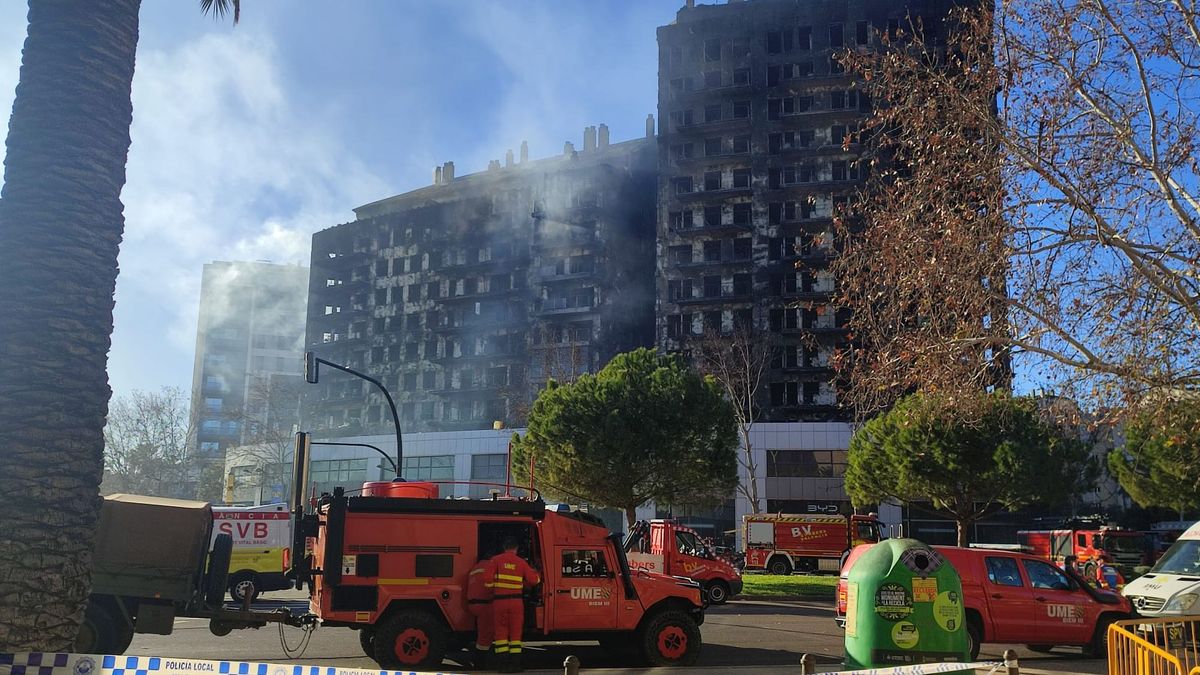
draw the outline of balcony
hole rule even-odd
[[[681,192],[677,190],[672,193],[676,200],[681,203],[688,203],[704,199],[714,199],[744,196],[749,196],[753,194],[753,186],[745,186],[747,187],[725,188],[721,188],[709,190],[703,189],[694,189],[690,191]]]
[[[545,305],[533,314],[538,317],[559,316],[581,315],[593,313],[598,310],[598,307],[590,305],[582,306],[555,306]]]

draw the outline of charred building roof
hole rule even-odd
[[[306,344],[321,357],[359,369],[382,381],[394,395],[405,432],[489,428],[497,421],[520,426],[537,389],[549,378],[565,380],[599,368],[618,352],[654,344],[655,148],[652,119],[645,138],[610,145],[607,126],[586,128],[581,150],[567,142],[562,155],[530,162],[524,143],[516,162],[510,150],[503,164],[495,159],[486,171],[457,177],[452,161],[436,168],[432,185],[355,208],[356,220],[314,234]],[[329,376],[309,394],[305,424],[338,435],[389,432],[392,423],[383,398],[358,379]]]

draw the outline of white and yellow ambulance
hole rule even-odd
[[[289,584],[283,574],[290,564],[291,524],[286,503],[244,507],[213,506],[214,526],[212,530],[213,539],[220,534],[229,534],[234,541],[229,574],[229,593],[239,604],[248,596],[252,601],[262,592],[288,588]]]

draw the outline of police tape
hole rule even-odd
[[[957,672],[971,670],[985,670],[988,674],[1005,667],[1005,662],[974,662],[970,663],[952,662],[937,662],[931,663],[847,671],[830,671],[839,675],[926,675],[937,673]],[[815,675],[829,675],[826,673],[818,673]]]
[[[432,671],[382,670],[323,666],[231,661],[196,660],[162,657],[98,655],[66,653],[19,653],[15,654],[0,654],[0,675],[397,675],[434,675]],[[454,673],[439,672],[435,675],[459,675]]]

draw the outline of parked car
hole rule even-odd
[[[971,657],[977,658],[982,643],[1026,643],[1032,651],[1047,652],[1055,646],[1080,646],[1086,655],[1100,657],[1107,653],[1107,626],[1134,614],[1129,600],[1115,593],[1094,588],[1069,569],[1064,571],[1035,556],[1015,551],[937,546],[936,550],[958,571],[962,582]],[[836,604],[836,619],[839,625],[845,625],[847,583],[851,567],[872,544],[858,546],[850,552],[840,574]]]

